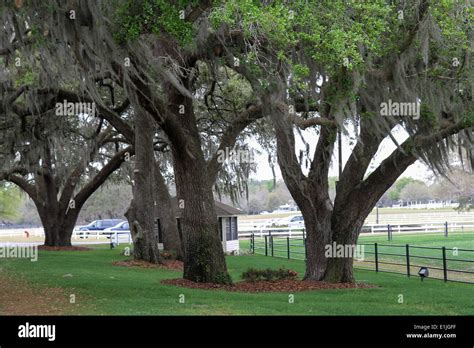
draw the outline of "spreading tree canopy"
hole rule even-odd
[[[410,164],[420,159],[441,175],[449,168],[449,154],[456,150],[471,166],[473,157],[473,99],[472,32],[473,10],[468,1],[389,1],[379,0],[357,1],[332,0],[310,1],[190,1],[132,0],[45,2],[32,0],[27,6],[18,1],[3,9],[4,33],[0,40],[0,53],[6,66],[2,71],[5,111],[27,85],[31,96],[28,106],[35,109],[51,99],[96,103],[101,117],[132,144],[139,138],[136,193],[147,206],[153,202],[146,188],[152,181],[152,168],[146,165],[153,157],[152,121],[158,126],[171,153],[175,182],[182,215],[184,278],[196,281],[229,282],[214,211],[213,188],[225,163],[220,153],[239,144],[239,136],[257,122],[253,130],[265,130],[259,140],[270,145],[268,126],[273,128],[279,165],[285,182],[303,214],[306,222],[308,255],[305,278],[338,282],[353,281],[352,258],[327,258],[324,251],[327,245],[356,243],[363,222],[378,200]],[[352,139],[352,151],[338,179],[335,200],[331,200],[328,174],[337,141],[343,134]],[[386,137],[396,143],[396,149],[373,170],[368,169]],[[295,147],[295,130],[317,128],[317,138],[306,141],[306,149],[297,153]],[[149,213],[135,219],[146,229],[150,231]],[[124,109],[133,108],[135,128],[131,127]],[[252,165],[239,166],[239,177],[247,177]],[[393,134],[402,128],[408,137],[402,142]],[[21,84],[12,84],[12,68]],[[234,179],[233,184],[240,191],[246,187]],[[18,58],[23,67],[17,70]],[[105,98],[104,88],[111,93]]]

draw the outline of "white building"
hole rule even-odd
[[[216,201],[215,202],[216,214],[218,218],[220,234],[224,252],[239,252],[238,229],[238,215],[244,214],[242,211],[229,205]],[[178,202],[175,196],[171,200],[171,201],[176,219],[179,233],[181,234],[181,227],[180,220],[181,216],[180,209],[178,209]],[[163,249],[162,239],[162,235],[159,218],[156,220],[155,227],[158,233],[159,247]]]

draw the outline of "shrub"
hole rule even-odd
[[[261,280],[271,281],[275,280],[288,279],[294,279],[298,274],[296,271],[283,268],[277,269],[279,270],[274,270],[269,268],[265,269],[260,269],[250,268],[246,270],[248,271],[243,272],[241,276],[242,279],[248,281],[253,282]]]

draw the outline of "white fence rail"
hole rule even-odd
[[[0,232],[0,238],[1,236],[12,237],[21,236],[25,236],[28,235],[24,232],[28,232],[29,236],[36,236],[43,237],[44,233],[43,228],[23,228],[19,229],[1,229]]]
[[[361,234],[388,234],[389,228],[392,233],[433,233],[468,232],[474,232],[474,222],[462,223],[457,222],[453,223],[445,223],[417,224],[369,224],[363,226]],[[74,230],[72,237],[73,242],[84,244],[110,244],[111,240],[107,236],[111,235],[112,242],[116,244],[125,243],[131,244],[132,240],[130,232],[110,232],[106,234],[102,231],[82,231]],[[272,228],[245,228],[242,230],[239,223],[239,230],[238,235],[240,239],[250,238],[253,233],[257,237],[268,235],[287,237],[296,237],[305,235],[305,228],[299,228],[280,227]],[[44,232],[42,228],[0,230],[0,237],[26,237],[26,230],[30,236],[40,237],[44,237]]]
[[[113,232],[95,231],[83,231],[73,230],[72,240],[78,241],[76,240],[84,241],[86,244],[88,240],[104,240],[104,243],[111,243],[112,240],[118,246],[122,240],[123,243],[125,241],[131,245],[132,241],[130,231],[122,231],[118,232],[118,231]]]
[[[277,228],[270,228],[254,229],[250,229],[243,231],[239,231],[238,234],[239,239],[243,239],[250,238],[253,233],[257,237],[262,237],[268,235],[289,237],[293,237],[302,236],[305,232],[305,228],[297,228],[279,227]]]
[[[378,224],[364,225],[361,234],[387,234],[390,230],[392,234],[395,233],[438,233],[465,232],[474,231],[474,222],[468,223],[444,223],[422,224]],[[253,233],[257,237],[262,237],[266,235],[289,237],[304,236],[305,232],[305,228],[297,228],[280,227],[274,228],[246,229],[238,233],[240,239],[250,238]]]
[[[126,243],[131,244],[132,240],[130,232],[124,231],[107,232],[101,231],[84,231],[74,230],[71,238],[72,242],[84,244],[109,244],[112,242],[118,245],[121,243]],[[32,237],[39,237],[44,238],[44,232],[43,228],[25,228],[21,229],[8,229],[0,230],[0,237],[23,237],[27,242],[27,236]],[[107,238],[109,236],[112,238]]]

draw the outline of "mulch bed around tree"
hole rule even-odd
[[[118,261],[113,262],[113,265],[118,266],[128,267],[151,268],[157,268],[183,271],[183,261],[173,260],[164,260],[164,264],[156,264],[152,263],[142,260],[128,259],[130,260]]]
[[[92,250],[91,248],[75,246],[64,246],[58,247],[60,246],[55,247],[51,246],[40,245],[39,247],[38,245],[38,250],[49,251],[88,251]]]
[[[238,282],[233,285],[226,285],[207,283],[199,283],[184,279],[167,279],[160,282],[164,284],[196,289],[213,290],[221,290],[252,293],[267,292],[294,292],[316,290],[341,289],[368,288],[373,288],[377,286],[361,283],[347,283],[337,284],[318,281],[305,281],[293,279],[287,279],[271,281],[260,281],[250,282],[246,281]]]

